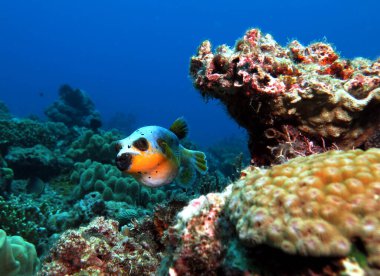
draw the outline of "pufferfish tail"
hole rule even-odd
[[[176,179],[178,184],[182,186],[187,186],[193,184],[196,178],[196,171],[202,174],[206,173],[208,169],[207,165],[206,156],[203,152],[199,151],[191,150],[186,149],[181,146],[181,164],[180,168],[179,173]]]

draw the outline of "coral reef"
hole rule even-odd
[[[169,229],[169,239],[171,244],[174,248],[174,252],[171,257],[171,262],[173,263],[169,269],[169,275],[217,275],[216,273],[223,261],[225,247],[222,242],[221,235],[220,219],[225,203],[226,198],[229,194],[231,190],[227,189],[224,193],[211,193],[192,200],[177,216],[177,221],[175,225]]]
[[[10,188],[11,188],[11,184],[13,180],[14,176],[13,170],[9,168],[4,167],[0,167],[0,195],[3,194],[5,193],[3,192],[9,192]]]
[[[317,257],[326,256],[347,256],[350,252],[352,244],[359,244],[363,246],[367,257],[368,266],[380,272],[380,149],[370,149],[370,150],[332,151],[321,154],[296,158],[284,164],[275,166],[269,169],[252,168],[244,172],[242,178],[233,185],[231,195],[228,202],[228,211],[231,221],[235,224],[240,239],[247,245],[256,246],[264,244],[279,248],[286,253]]]
[[[51,122],[43,123],[38,121],[27,119],[17,119],[15,118],[11,120],[0,120],[0,150],[4,151],[4,149],[11,146],[26,147],[32,147],[39,144],[53,150],[60,146],[60,144],[64,144],[64,140],[69,140],[72,135],[67,127],[62,123],[55,123]]]
[[[84,196],[84,198],[76,202],[70,209],[66,208],[61,208],[55,213],[49,216],[46,226],[50,233],[57,233],[62,232],[70,228],[74,228],[87,223],[91,221],[94,217],[99,216],[103,216],[107,214],[107,210],[105,202],[102,197],[98,192],[92,192]]]
[[[4,230],[0,229],[0,274],[4,276],[14,276],[31,275],[35,275],[39,266],[39,261],[34,245],[27,242],[20,236],[7,236]]]
[[[132,204],[152,208],[155,203],[159,203],[163,201],[167,198],[166,193],[161,189],[150,189],[142,186],[135,180],[131,177],[127,177],[124,175],[114,166],[106,164],[102,164],[95,161],[87,160],[84,162],[75,163],[75,169],[71,175],[71,182],[77,184],[73,192],[74,198],[81,198],[86,194],[93,191],[96,191],[102,194],[103,199],[107,201],[111,200],[118,201],[123,201]]]
[[[8,107],[6,106],[4,102],[0,101],[0,120],[7,120],[11,118],[12,116],[9,111]]]
[[[58,156],[52,151],[42,145],[39,144],[29,148],[19,147],[10,147],[7,154],[4,158],[10,168],[13,170],[15,178],[33,178],[38,177],[44,180],[46,180],[68,168],[73,165],[71,160],[59,155]]]
[[[332,257],[326,258],[295,255],[289,254],[278,249],[265,245],[250,248],[245,246],[238,238],[233,226],[227,218],[226,209],[231,196],[231,192],[236,184],[232,184],[221,193],[211,193],[190,201],[176,217],[176,222],[167,230],[167,255],[166,264],[161,266],[160,271],[164,273],[158,275],[197,275],[311,275],[344,275],[350,271],[355,271],[364,275],[364,270],[356,259],[351,256],[342,258]]]
[[[6,199],[0,196],[0,228],[4,230],[11,235],[19,235],[29,242],[35,244],[38,254],[41,255],[45,253],[47,249],[49,236],[54,233],[49,230],[49,218],[59,210],[64,208],[64,199],[61,195],[57,194],[48,187],[45,188],[46,192],[37,198],[33,195],[25,194],[24,193],[17,196],[12,194]]]
[[[61,122],[70,127],[76,126],[85,127],[95,130],[102,126],[101,120],[99,112],[96,111],[94,104],[90,98],[82,90],[78,89],[74,89],[67,85],[62,85],[59,90],[59,100],[55,102],[49,107],[45,111],[46,116],[53,122]]]
[[[249,154],[246,142],[246,139],[242,139],[237,137],[230,137],[221,140],[209,147],[206,153],[207,154],[209,170],[214,171],[218,170],[224,175],[233,177],[231,180],[235,180],[240,177],[240,171],[249,164]]]
[[[100,131],[97,133],[91,130],[85,130],[81,135],[74,140],[66,152],[66,156],[67,156],[77,162],[83,162],[89,159],[100,162],[105,163],[112,163],[115,158],[115,146],[117,143],[117,141],[121,139],[121,133],[115,130],[106,132]]]
[[[359,58],[352,60],[341,59],[331,45],[321,42],[314,43],[306,47],[301,45],[298,41],[293,41],[286,47],[282,47],[268,34],[263,34],[259,29],[252,29],[247,31],[244,37],[236,43],[235,49],[231,49],[224,45],[219,46],[213,54],[210,42],[206,41],[201,44],[196,55],[191,58],[190,73],[196,87],[205,98],[217,98],[225,104],[230,115],[242,126],[247,129],[250,137],[250,150],[255,164],[268,164],[282,162],[296,156],[313,154],[337,147],[344,149],[361,146],[375,135],[379,135],[380,107],[380,59],[373,62]],[[368,146],[380,146],[377,139]],[[284,130],[283,126],[291,128],[291,133]]]
[[[106,220],[102,217],[98,217],[91,222],[88,226],[82,227],[78,230],[69,230],[64,233],[52,249],[49,256],[43,264],[40,275],[65,275],[77,273],[81,274],[102,275],[153,275],[159,265],[162,257],[155,246],[155,242],[149,238],[149,235],[145,234],[143,238],[128,236],[128,231],[124,232],[119,232],[117,222],[112,220]]]

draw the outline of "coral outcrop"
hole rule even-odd
[[[91,222],[88,226],[82,227],[78,230],[69,230],[64,233],[52,249],[41,270],[40,275],[71,275],[75,274],[92,275],[154,275],[154,273],[159,266],[162,257],[154,246],[155,243],[148,239],[146,234],[144,240],[128,236],[128,233],[119,232],[117,222],[112,220],[106,220],[102,217],[98,217]]]
[[[217,275],[217,272],[223,262],[224,254],[226,248],[222,241],[222,236],[221,217],[224,207],[226,199],[230,192],[229,188],[223,193],[211,193],[192,200],[177,216],[177,221],[175,225],[169,229],[169,238],[173,247],[175,248],[172,258],[173,265],[168,269],[171,276],[178,275]]]
[[[0,101],[0,120],[6,120],[11,118],[13,116],[10,113],[8,108],[4,102]]]
[[[10,190],[12,181],[13,181],[14,175],[14,173],[12,169],[5,167],[1,167],[0,165],[0,195],[4,194],[4,192],[8,192]]]
[[[153,204],[163,202],[167,197],[163,189],[150,189],[142,186],[135,180],[122,174],[114,165],[102,164],[96,161],[92,162],[89,159],[84,162],[79,162],[74,165],[75,169],[71,175],[71,182],[75,184],[76,186],[73,192],[74,198],[81,198],[90,192],[95,191],[99,192],[106,201],[112,200],[117,201],[123,201],[127,203],[152,208]]]
[[[51,122],[43,123],[38,121],[27,119],[15,119],[9,120],[0,120],[0,150],[11,146],[26,147],[31,147],[40,144],[50,149],[56,149],[59,145],[61,141],[66,140],[72,135],[67,127],[62,123],[57,123]]]
[[[212,52],[210,41],[205,41],[200,45],[197,55],[191,58],[190,73],[195,86],[205,98],[215,98],[222,101],[233,118],[242,126],[247,129],[250,136],[250,148],[253,161],[257,164],[279,163],[296,156],[313,154],[337,147],[341,149],[363,146],[371,147],[380,146],[379,136],[380,116],[380,60],[372,61],[360,58],[349,60],[340,58],[331,45],[321,42],[314,43],[306,47],[294,40],[286,47],[282,47],[268,34],[263,34],[259,29],[252,29],[247,31],[244,37],[236,43],[235,49],[231,49],[224,44]],[[371,139],[374,135],[378,139]],[[372,141],[366,146],[368,140]]]
[[[0,228],[0,274],[4,276],[14,276],[31,275],[35,275],[39,266],[39,261],[34,245],[25,241],[22,237],[18,236],[7,236],[5,232]]]
[[[79,89],[74,89],[67,85],[62,85],[59,90],[59,100],[55,102],[49,107],[45,111],[46,116],[53,122],[61,122],[70,127],[75,126],[86,127],[94,130],[98,129],[102,125],[101,120],[99,112],[95,110],[95,105],[89,97],[85,92]]]
[[[38,177],[44,180],[46,180],[57,174],[65,169],[72,166],[72,161],[68,159],[61,156],[57,156],[54,152],[42,145],[36,145],[33,147],[28,148],[18,147],[10,147],[8,154],[4,157],[8,165],[14,172],[15,178],[33,178]]]
[[[369,266],[380,271],[380,149],[371,149],[370,150],[332,151],[321,154],[296,158],[284,164],[275,166],[269,169],[254,168],[243,172],[242,178],[233,185],[231,195],[228,202],[228,211],[230,219],[235,225],[240,238],[246,245],[255,246],[262,244],[270,245],[290,254],[319,257],[324,256],[347,256],[350,252],[352,243],[362,245],[366,254]]]
[[[60,195],[53,192],[47,186],[46,193],[39,196],[39,198],[29,194],[11,195],[6,199],[0,196],[0,227],[9,235],[13,235],[22,236],[27,241],[34,244],[39,255],[46,253],[49,236],[53,234],[48,228],[48,219],[55,213],[64,207],[64,198]]]
[[[66,152],[66,156],[67,156],[77,162],[83,162],[89,159],[100,162],[107,163],[112,163],[115,158],[115,146],[118,140],[122,138],[119,132],[114,130],[105,132],[101,131],[97,133],[91,130],[85,130],[81,135],[74,140]]]

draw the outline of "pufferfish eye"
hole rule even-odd
[[[144,151],[148,150],[149,146],[148,142],[146,138],[141,137],[141,138],[138,139],[133,142],[133,146],[139,150]]]

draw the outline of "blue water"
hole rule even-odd
[[[191,138],[200,144],[209,144],[225,136],[245,134],[226,114],[220,104],[213,102],[206,104],[195,90],[188,75],[189,59],[203,39],[210,39],[214,46],[225,43],[231,45],[250,27],[259,27],[266,33],[271,33],[276,40],[283,45],[295,38],[306,44],[325,38],[335,46],[342,56],[349,58],[361,56],[373,59],[380,55],[380,25],[378,21],[379,1],[372,0],[356,1],[307,1],[303,0],[287,1],[274,0],[270,1],[208,1],[204,0],[172,1],[115,1],[84,0],[68,1],[12,1],[0,1],[0,100],[4,101],[16,116],[35,114],[43,117],[43,110],[57,99],[59,86],[65,83],[84,90],[90,95],[106,122],[115,112],[131,113],[136,117],[139,125],[156,124],[166,126],[179,116],[186,116],[191,128]]]

